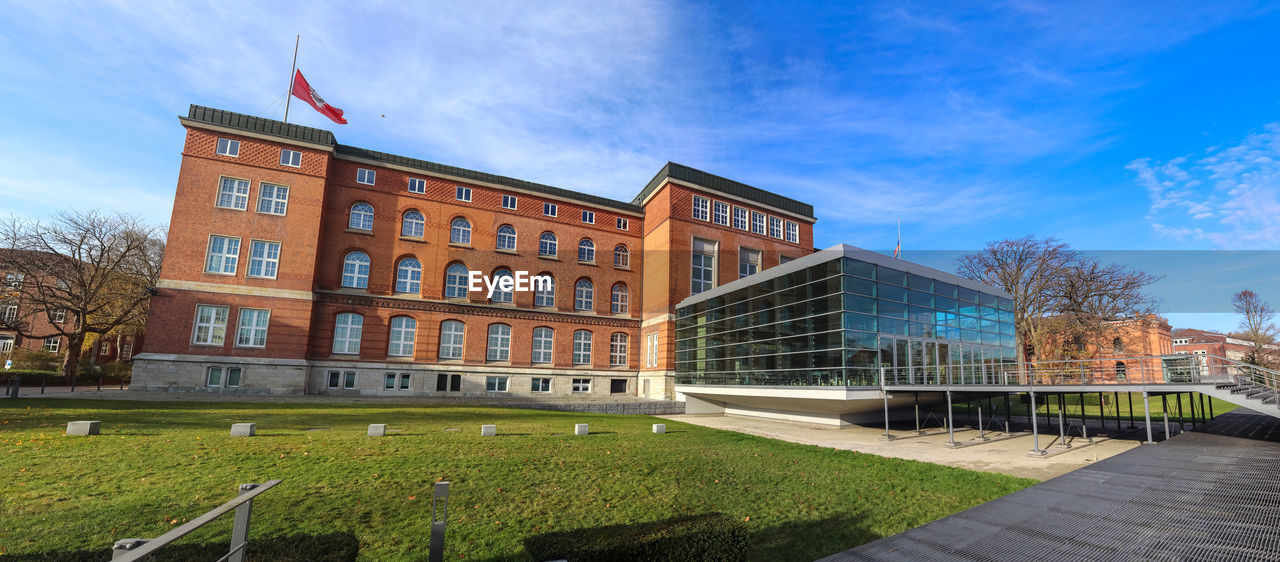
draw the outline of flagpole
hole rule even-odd
[[[901,259],[901,222],[899,217],[897,220],[897,245],[895,253],[895,258]]]
[[[295,41],[295,50],[293,56],[292,68],[290,73],[289,88],[286,94],[286,107],[284,117],[284,122],[287,123],[290,104],[296,72],[296,63],[298,48],[300,41],[300,34],[297,34]]]

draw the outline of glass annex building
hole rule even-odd
[[[923,383],[943,383],[998,373],[1003,366],[1017,362],[1011,297],[1003,291],[951,274],[846,245],[839,245],[691,297],[678,304],[676,336],[676,381],[678,393],[681,385],[731,385],[809,387],[878,387],[882,367],[888,375]]]

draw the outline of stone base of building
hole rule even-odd
[[[306,393],[304,384],[307,362],[299,360],[271,359],[144,353],[135,357],[130,387],[131,391],[166,392],[194,392],[224,394],[260,394],[283,395]],[[211,371],[217,369],[216,385],[212,382]],[[233,378],[232,372],[235,368],[239,370]]]

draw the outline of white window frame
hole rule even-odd
[[[442,321],[440,329],[441,331],[440,343],[438,353],[440,360],[459,360],[463,358],[466,325],[463,321],[451,320]],[[449,322],[449,329],[446,330],[445,324]],[[461,328],[457,332],[452,329],[456,327]]]
[[[219,176],[218,187],[215,199],[215,207],[242,211],[246,211],[251,191],[251,181],[247,179],[228,176]],[[224,196],[228,199],[228,204],[223,204]]]
[[[768,229],[769,231],[769,236],[774,238],[781,239],[783,238],[783,220],[780,218],[772,216],[768,217],[769,225]]]
[[[552,379],[548,377],[533,377],[531,380],[531,393],[548,393],[551,391]]]
[[[577,394],[578,393],[591,393],[591,383],[592,379],[588,378],[573,378],[571,381],[571,393]]]
[[[417,319],[409,316],[393,316],[389,324],[388,357],[414,357]],[[398,327],[397,321],[402,321]]]
[[[629,258],[629,249],[623,244],[615,245],[614,252],[614,258],[613,262],[614,268],[621,269],[630,269]]]
[[[589,238],[585,238],[580,240],[578,247],[578,262],[591,264],[595,263],[595,246],[594,241]]]
[[[592,364],[592,357],[593,333],[588,330],[576,330],[573,335],[573,346],[572,361],[573,365],[588,365]]]
[[[262,214],[281,216],[287,215],[288,197],[290,189],[288,186],[267,182],[259,182],[259,197],[256,212]]]
[[[448,266],[446,270],[444,294],[444,298],[449,299],[466,299],[468,292],[468,277],[469,271],[465,265],[460,263],[455,263]]]
[[[464,217],[456,217],[450,221],[450,234],[449,243],[470,246],[472,237],[472,225],[470,221]],[[458,221],[462,221],[465,226],[459,226]],[[459,235],[455,238],[455,233]]]
[[[193,327],[191,341],[192,345],[205,346],[221,346],[225,345],[227,323],[229,316],[229,306],[197,304],[193,318]],[[200,338],[201,327],[208,329],[207,337],[203,339]],[[202,311],[210,311],[207,321],[202,321]]]
[[[363,168],[358,168],[356,182],[365,185],[376,185],[376,170]]]
[[[415,209],[409,209],[402,214],[401,231],[400,235],[403,237],[418,238],[423,238],[425,234],[425,214]],[[416,214],[418,218],[413,219],[409,218],[411,214]]]
[[[594,283],[589,279],[579,279],[574,286],[574,310],[581,312],[589,312],[593,310],[594,304]],[[584,288],[583,283],[586,284]]]
[[[18,305],[6,305],[3,310],[3,318],[0,318],[0,320],[7,321],[12,321],[16,319],[18,310]]]
[[[733,206],[732,227],[744,231],[749,229],[749,210],[741,207]]]
[[[506,324],[499,323],[489,324],[487,332],[486,345],[486,361],[491,362],[506,362],[510,361],[511,336],[511,326]]]
[[[361,201],[353,204],[350,208],[347,228],[353,230],[367,232],[371,232],[373,228],[376,216],[376,211],[373,205],[366,202]],[[357,212],[356,208],[363,206],[368,208],[367,212],[362,210]],[[367,227],[364,225],[367,217]]]
[[[692,207],[691,216],[694,220],[709,221],[710,219],[710,199],[697,195],[692,195]]]
[[[647,335],[648,345],[648,356],[647,367],[656,367],[658,363],[658,358],[659,334],[656,332]]]
[[[615,283],[612,287],[610,293],[611,293],[610,300],[611,313],[616,315],[629,314],[629,288],[623,283]]]
[[[498,250],[515,252],[517,248],[517,242],[518,236],[515,227],[509,224],[502,224],[495,232],[495,249]],[[504,229],[508,229],[510,232],[504,232]]]
[[[550,232],[543,232],[539,238],[539,257],[556,257],[558,250],[558,239],[554,233]],[[550,235],[550,240],[546,239]],[[545,251],[549,249],[549,252]]]
[[[335,316],[335,327],[333,336],[332,353],[336,355],[359,355],[362,336],[363,316],[357,313],[340,313]]]
[[[240,307],[238,317],[235,347],[246,348],[265,348],[269,331],[270,309]],[[261,343],[255,343],[260,339]],[[246,316],[253,316],[247,319]]]
[[[553,360],[554,338],[554,329],[544,326],[534,327],[532,335],[531,358],[531,363],[536,364],[550,364]]]
[[[712,217],[714,223],[725,226],[729,226],[730,209],[730,205],[726,203],[718,201],[713,201],[713,213]]]
[[[301,160],[302,152],[285,148],[281,149],[280,165],[290,167],[300,168],[301,164]]]
[[[500,269],[493,273],[495,287],[489,302],[496,304],[510,304],[514,302],[514,289],[511,291],[504,291],[496,286],[501,277],[512,277],[514,286],[514,276],[510,270]]]
[[[409,193],[425,194],[426,185],[424,179],[420,178],[408,178],[407,189]]]
[[[534,290],[534,307],[554,307],[556,299],[555,294],[556,289],[554,277],[549,274],[544,274],[550,280],[545,289],[543,284],[537,284]]]
[[[518,199],[516,195],[512,195],[502,194],[501,208],[511,210],[516,210],[518,205]]]
[[[206,387],[219,388],[223,386],[223,366],[210,366],[206,368]]]
[[[218,137],[215,148],[215,154],[229,157],[238,158],[240,146],[240,140]]]
[[[799,227],[798,223],[791,221],[786,221],[786,238],[785,236],[786,242],[799,243]]]
[[[132,342],[127,342],[120,344],[120,352],[117,359],[121,361],[128,361],[132,359],[132,350],[133,346]]]
[[[398,374],[394,372],[384,372],[384,385],[383,390],[396,390],[398,378]]]
[[[544,216],[553,217],[558,217],[558,205],[555,203],[544,202],[543,211]]]
[[[594,211],[584,210],[583,209],[581,217],[583,223],[590,224],[595,224],[595,215]]]
[[[63,324],[66,320],[66,311],[63,309],[56,309],[58,310],[51,311],[49,317],[51,323],[56,324]]]
[[[465,202],[472,202],[472,188],[459,185],[455,186],[455,200]]]
[[[751,232],[755,234],[764,235],[766,234],[766,215],[756,211],[751,211]]]
[[[620,332],[616,332],[610,335],[610,366],[626,366],[628,362],[629,349],[629,337],[626,333]]]
[[[486,392],[508,392],[509,384],[509,376],[486,376]]]
[[[715,287],[718,280],[717,264],[718,258],[718,246],[716,242],[694,238],[691,254],[691,294],[699,294]],[[710,252],[700,252],[697,248],[700,240],[712,247]],[[711,280],[701,279],[702,275],[694,275],[705,270],[711,273]],[[702,261],[702,265],[698,265],[698,261]],[[697,260],[700,255],[703,260]]]
[[[616,223],[617,229],[623,231],[629,231],[629,219],[621,217],[616,217]]]
[[[739,247],[738,254],[739,278],[744,278],[760,272],[763,268],[763,251],[761,250],[744,247]],[[744,266],[748,270],[744,271]]]
[[[52,336],[45,339],[42,345],[42,351],[53,353],[58,353],[61,348],[61,336]]]
[[[406,256],[398,261],[396,267],[396,276],[394,292],[401,294],[419,295],[421,291],[423,266],[420,260],[412,256]],[[406,262],[412,261],[416,266]]]
[[[371,268],[371,259],[366,252],[358,251],[348,252],[344,257],[341,273],[340,286],[344,288],[367,289]],[[351,257],[358,254],[364,256],[365,261],[351,260]],[[353,271],[348,272],[348,263],[355,265]],[[348,281],[349,277],[351,281],[349,285]]]
[[[241,238],[210,234],[207,247],[204,273],[211,274],[235,276],[238,270],[238,257],[240,250]],[[214,246],[215,240],[221,240],[221,250],[215,254]],[[214,257],[218,257],[218,261],[215,268]],[[229,247],[234,245],[234,251]]]
[[[111,343],[106,341],[100,342],[99,351],[99,355],[104,356],[110,355]]]
[[[281,242],[251,239],[250,250],[250,261],[246,273],[246,277],[274,279],[278,276],[281,247]],[[254,273],[256,264],[260,264],[260,269],[258,273]],[[259,248],[262,248],[262,257],[257,256]],[[272,257],[271,251],[274,247],[274,257]]]

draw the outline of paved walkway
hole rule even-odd
[[[1033,436],[1027,435],[1000,440],[1001,434],[997,432],[986,432],[991,441],[979,442],[976,430],[956,430],[956,442],[973,445],[954,449],[944,446],[949,436],[937,427],[929,429],[930,435],[914,436],[912,431],[890,431],[899,438],[885,442],[883,429],[857,426],[838,429],[827,426],[735,416],[673,415],[664,418],[693,424],[793,442],[862,452],[888,457],[916,460],[981,471],[1045,480],[1059,476],[1139,446],[1139,437],[1145,438],[1145,432],[1140,431],[1121,439],[1099,439],[1086,447],[1078,438],[1070,450],[1054,449],[1051,445],[1057,437],[1056,426],[1051,435],[1040,435],[1040,444],[1053,452],[1049,458],[1033,458],[1026,455],[1033,447]],[[1090,427],[1090,435],[1094,434],[1096,427]]]
[[[825,558],[822,562],[877,560],[925,561],[930,560],[1237,560],[1280,561],[1280,420],[1243,409],[1224,414],[1209,424],[1156,445],[1141,446],[1090,466],[917,528]]]

